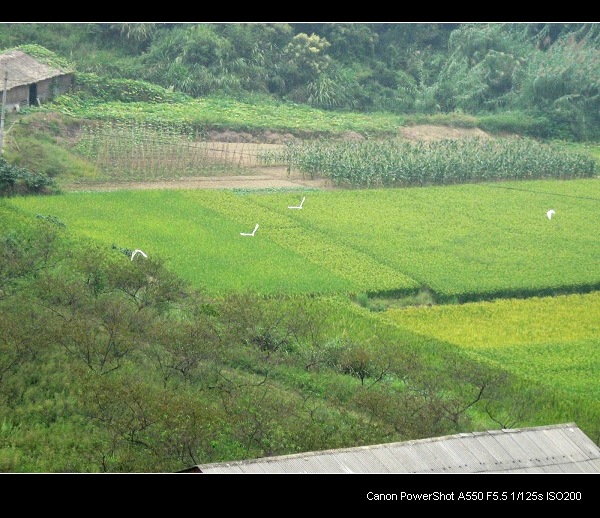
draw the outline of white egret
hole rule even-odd
[[[305,200],[305,197],[303,197],[301,202],[299,206],[288,206],[289,209],[302,209],[303,204]]]
[[[547,211],[546,216],[547,214],[548,219],[551,219],[554,214],[555,214],[555,210],[551,209],[552,210]]]
[[[245,236],[252,236],[252,238],[255,234],[255,233],[259,227],[259,224],[257,223],[252,233],[240,233],[240,235]]]
[[[135,255],[139,253],[140,254],[145,258],[147,258],[147,254],[142,251],[142,250],[137,249],[135,250],[134,250],[131,256],[131,258],[132,262],[135,256]]]

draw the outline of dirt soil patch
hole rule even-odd
[[[299,174],[288,174],[287,168],[279,167],[265,167],[256,170],[257,174],[250,175],[193,177],[180,178],[171,180],[107,182],[93,182],[71,183],[60,186],[64,192],[83,191],[147,190],[152,189],[281,189],[294,189],[309,188],[325,190],[333,188],[330,182],[325,179],[310,180]]]
[[[478,128],[460,128],[444,126],[428,125],[419,125],[415,126],[404,127],[400,129],[400,134],[407,140],[419,140],[430,141],[448,139],[457,139],[469,137],[490,138],[487,133]]]

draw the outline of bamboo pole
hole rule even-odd
[[[8,75],[8,71],[5,71],[4,84],[2,96],[2,102],[0,116],[0,155],[4,154],[3,153],[4,127],[5,121],[5,110],[7,90]]]

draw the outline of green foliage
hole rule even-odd
[[[243,99],[221,96],[214,96],[177,103],[130,103],[112,102],[99,104],[92,99],[85,100],[76,95],[66,94],[40,109],[57,111],[70,117],[115,122],[146,123],[154,127],[169,127],[173,131],[201,135],[210,130],[224,130],[257,132],[264,131],[276,131],[287,132],[300,136],[334,135],[346,131],[379,135],[395,135],[403,119],[397,115],[385,113],[367,115],[358,112],[341,114],[292,103],[279,101],[262,96],[247,96]]]
[[[171,87],[194,96],[205,95],[216,91],[240,93],[245,90],[262,91],[280,90],[283,82],[280,72],[282,66],[278,58],[283,43],[288,37],[289,27],[285,24],[191,24],[180,26],[175,26],[157,35],[143,59],[146,66],[145,78],[167,87]]]
[[[314,79],[324,72],[328,66],[330,59],[325,52],[330,45],[326,39],[322,38],[315,34],[308,35],[304,33],[299,33],[293,37],[284,50],[284,55],[288,60],[290,82],[294,85],[301,82]]]
[[[551,138],[559,133],[556,128],[548,117],[544,115],[529,115],[520,111],[505,111],[487,115],[479,115],[477,118],[477,126],[482,129],[493,134],[510,134],[521,135],[541,139],[546,139]]]
[[[157,23],[120,23],[118,24],[113,24],[112,28],[118,29],[119,33],[129,39],[139,42],[146,42],[150,41],[157,28]]]
[[[394,292],[389,293],[379,292],[375,294],[361,293],[357,294],[355,298],[356,303],[372,312],[380,312],[392,309],[396,309],[406,307],[410,307],[431,306],[438,303],[433,293],[428,288],[422,288],[417,291],[409,294],[405,294]]]
[[[556,144],[557,145],[563,146],[570,150],[581,154],[585,154],[589,156],[594,159],[596,163],[600,165],[600,144],[598,143],[565,141],[557,141]]]
[[[4,158],[0,157],[0,196],[11,196],[19,194],[48,193],[57,191],[57,186],[54,180],[44,174],[31,172],[26,169],[10,163]]]
[[[493,110],[507,107],[513,94],[514,79],[526,62],[526,57],[530,49],[523,33],[516,30],[513,24],[493,23],[489,24],[465,24],[451,34],[449,41],[449,54],[435,86],[437,100],[443,112],[458,108],[470,112],[476,112],[480,110]]]
[[[24,44],[14,48],[16,50],[20,50],[24,52],[39,61],[49,66],[57,69],[65,73],[74,72],[74,64],[62,57],[38,44]]]
[[[589,23],[542,24],[484,23],[445,24],[247,23],[236,24],[220,23],[120,23],[116,24],[4,24],[0,40],[10,48],[21,47],[57,66],[75,66],[79,73],[91,73],[118,81],[142,81],[159,85],[169,91],[197,97],[212,95],[242,96],[252,91],[327,109],[431,115],[461,110],[474,116],[490,116],[505,112],[541,120],[537,127],[527,129],[529,135],[557,138],[597,139],[598,74],[596,54],[600,43],[597,27]],[[101,97],[110,91],[114,99],[132,100],[142,97],[155,101],[164,94],[138,84],[116,83],[109,85],[91,85]],[[544,129],[542,119],[551,121]]]
[[[78,73],[75,77],[74,92],[80,92],[83,99],[92,99],[98,102],[118,102],[127,103],[134,102],[165,103],[184,102],[187,97],[179,92],[173,92],[154,84],[143,81],[128,79],[113,79],[102,77],[92,73]]]
[[[50,178],[58,184],[61,180],[72,180],[84,178],[92,178],[99,173],[93,165],[73,152],[73,144],[81,130],[80,122],[67,116],[62,116],[55,112],[39,111],[20,116],[7,136],[5,154],[6,158],[14,165]]]
[[[363,61],[374,58],[375,52],[379,37],[375,29],[366,24],[342,23],[328,24],[326,32],[326,37],[331,46],[329,50],[332,56],[343,61]]]
[[[432,87],[437,104],[443,112],[459,108],[472,113],[503,110],[520,111],[550,120],[545,131],[536,130],[536,135],[566,138],[571,135],[578,139],[590,139],[597,138],[596,104],[598,99],[597,68],[598,41],[596,33],[588,24],[568,29],[554,41],[543,39],[549,28],[541,29],[532,42],[530,32],[531,27],[500,24],[465,24],[451,34],[449,42],[450,53],[437,81]]]
[[[351,92],[349,91],[352,86],[345,81],[340,75],[334,76],[327,74],[320,74],[313,82],[309,82],[306,86],[306,98],[302,99],[308,104],[320,108],[334,108],[340,106],[351,106],[354,101],[351,98]]]
[[[317,109],[297,104],[279,102],[267,97],[254,95],[237,100],[225,97],[207,97],[200,102],[196,100],[173,103],[101,103],[93,98],[65,95],[56,100],[49,108],[63,113],[72,118],[80,118],[102,120],[110,123],[100,127],[104,133],[108,133],[111,126],[134,127],[140,132],[138,137],[155,128],[168,135],[179,134],[187,139],[200,137],[212,129],[227,129],[260,133],[268,130],[290,133],[300,136],[333,136],[348,131],[352,131],[375,138],[395,137],[399,125],[430,124],[466,128],[480,128],[493,134],[511,133],[545,139],[561,133],[557,125],[543,115],[535,115],[517,111],[472,115],[459,111],[429,115],[413,114],[400,116],[389,113],[372,113],[367,116],[358,112],[335,112],[331,109],[353,100],[353,87],[349,82],[345,88],[325,75],[306,88],[307,102],[314,104]]]
[[[549,147],[525,139],[515,142],[444,143],[421,147],[428,153],[402,156],[430,168],[422,180],[462,181],[479,167],[502,177],[502,183],[425,188],[308,192],[304,211],[286,209],[299,201],[299,191],[127,192],[74,194],[49,197],[13,197],[0,203],[0,468],[8,472],[169,472],[197,464],[414,439],[478,430],[575,421],[596,443],[600,440],[597,373],[597,244],[594,240],[597,179],[506,182],[507,177],[596,175],[598,155],[593,145],[557,143]],[[171,159],[184,142],[211,129],[270,130],[326,136],[354,130],[366,136],[394,136],[403,120],[514,132],[542,138],[593,138],[598,127],[596,55],[600,32],[593,24],[464,25],[460,24],[71,24],[2,24],[0,44],[8,46],[37,42],[76,59],[80,91],[57,99],[55,105],[78,118],[57,117],[51,107],[35,108],[10,131],[0,186],[10,195],[44,188],[29,170],[52,177],[96,176],[93,166],[71,153],[75,148],[87,158],[98,157],[103,147],[118,151],[111,158],[125,178],[124,156],[133,164],[135,146],[154,140],[148,155],[156,162],[160,147]],[[368,143],[376,153],[344,163],[351,172],[372,161],[368,185],[381,185],[377,174],[398,157],[392,148]],[[455,302],[545,294],[553,297],[462,306]],[[93,135],[79,117],[110,122]],[[278,101],[268,93],[310,103],[320,110]],[[230,94],[191,100],[176,92],[197,95],[218,91]],[[238,236],[260,220],[257,239]],[[131,260],[131,250],[141,247],[149,257]],[[321,163],[313,157],[306,174],[316,174]],[[544,216],[550,206],[558,211],[551,221]],[[352,107],[371,114],[333,111]],[[310,41],[323,43],[311,57]],[[416,304],[427,308],[385,311]],[[299,70],[302,59],[318,66]],[[404,116],[372,112],[382,108]],[[121,145],[128,131],[132,146]],[[591,293],[557,297],[560,292]],[[431,167],[432,149],[440,160]]]
[[[598,57],[598,45],[593,39],[583,38],[580,42],[569,36],[557,40],[547,52],[535,54],[528,64],[527,73],[520,78],[522,96],[517,102],[518,107],[532,105],[546,115],[558,129],[554,135],[564,137],[572,135],[581,140],[597,139],[600,120],[599,110],[600,104],[600,61]]]
[[[46,215],[38,214],[37,213],[36,218],[45,220],[60,227],[66,227],[65,223],[59,219],[52,215]]]

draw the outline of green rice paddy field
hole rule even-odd
[[[587,294],[576,294],[551,297],[533,297],[525,300],[509,299],[465,304],[415,308],[393,309],[386,312],[386,319],[415,332],[451,343],[467,351],[473,356],[501,367],[508,366],[512,372],[517,373],[524,379],[534,380],[538,383],[600,402],[600,291]]]
[[[541,181],[380,190],[237,192],[233,190],[169,190],[66,193],[58,196],[13,198],[8,202],[29,214],[53,215],[63,221],[72,232],[94,238],[108,247],[138,248],[167,260],[172,269],[193,285],[215,295],[244,289],[267,295],[302,293],[407,293],[426,286],[442,300],[470,301],[485,298],[591,291],[600,287],[600,181],[596,179],[561,181]],[[287,208],[298,204],[302,196],[307,196],[302,210]],[[253,237],[240,235],[251,232],[258,222],[259,228]],[[545,214],[550,208],[557,212],[550,220]]]

